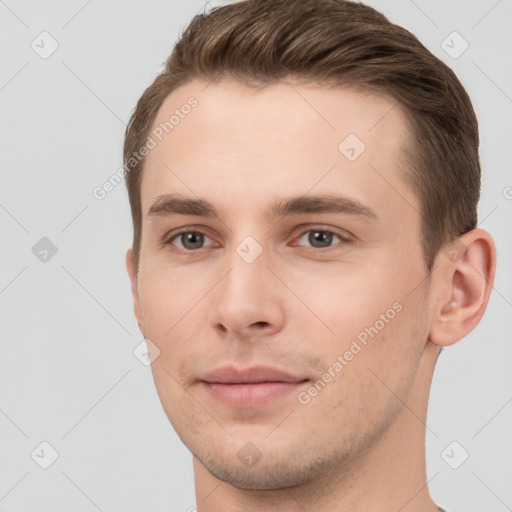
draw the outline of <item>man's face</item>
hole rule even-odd
[[[142,333],[161,350],[151,367],[160,399],[172,426],[196,458],[215,476],[242,488],[274,488],[304,483],[364,452],[397,418],[409,396],[429,333],[427,275],[420,242],[419,203],[401,176],[403,168],[402,148],[408,140],[404,114],[386,98],[349,90],[281,83],[256,91],[234,82],[207,85],[196,81],[174,90],[161,107],[153,128],[165,122],[193,96],[198,106],[182,109],[180,119],[147,156],[141,190],[143,217],[137,304]],[[167,201],[172,198],[209,201],[219,216],[209,215],[199,209],[177,210],[177,202]],[[314,198],[341,198],[336,209]],[[287,213],[275,207],[297,198]]]

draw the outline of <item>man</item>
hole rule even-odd
[[[414,36],[369,7],[341,0],[246,0],[195,18],[181,37],[162,72],[140,98],[125,135],[124,160],[134,228],[133,246],[126,256],[137,321],[152,354],[152,371],[160,400],[173,427],[193,455],[198,512],[267,511],[433,512],[441,510],[428,493],[425,466],[425,423],[432,372],[441,349],[459,341],[476,327],[487,305],[495,273],[495,247],[490,234],[476,227],[480,180],[477,121],[466,92],[451,70],[422,46]]]

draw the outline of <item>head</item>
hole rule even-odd
[[[145,337],[160,350],[151,367],[160,398],[173,427],[198,460],[215,476],[242,488],[266,489],[295,485],[347,463],[376,443],[402,413],[407,399],[424,408],[437,348],[457,342],[477,324],[485,308],[494,271],[492,239],[476,227],[480,180],[477,121],[467,94],[454,73],[407,31],[367,6],[340,0],[250,0],[215,9],[194,19],[178,41],[163,70],[138,101],[125,135],[124,160],[134,231],[133,247],[127,255],[138,323]],[[227,366],[239,369],[265,365],[287,371],[291,381],[273,390],[218,392],[212,371]],[[245,455],[258,460],[256,465],[243,463]]]

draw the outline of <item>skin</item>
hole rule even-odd
[[[314,84],[282,82],[256,91],[232,80],[210,85],[195,80],[168,95],[154,122],[155,128],[193,95],[199,103],[147,156],[141,188],[143,217],[140,265],[137,273],[131,248],[127,251],[126,262],[132,285],[135,315],[142,333],[161,351],[151,366],[160,401],[176,432],[193,454],[198,512],[230,511],[303,511],[400,512],[438,511],[428,492],[425,469],[425,422],[431,378],[440,348],[459,341],[477,325],[487,305],[495,271],[495,248],[491,235],[479,228],[459,238],[463,250],[453,259],[441,250],[429,277],[420,245],[419,201],[402,176],[407,167],[401,151],[409,142],[404,113],[387,98],[350,89],[330,89]],[[273,366],[307,380],[296,390],[260,407],[244,408],[226,405],[211,396],[200,381],[206,372],[227,364],[242,368],[257,365]],[[356,200],[374,211],[376,218],[346,213],[302,213],[281,217],[269,217],[266,209],[274,200],[334,193]],[[372,326],[397,302],[402,308],[307,404],[300,403],[297,391],[307,392],[366,327]],[[218,217],[187,215],[147,215],[150,208],[161,195],[172,193],[209,200],[218,210]],[[355,161],[349,161],[337,147],[348,134],[356,134],[367,148]],[[261,246],[262,253],[250,264],[235,249],[249,235]],[[190,249],[186,238],[172,237],[180,227],[207,235]],[[336,233],[326,246],[318,246],[310,234],[320,230]],[[248,465],[237,455],[240,451],[261,457],[256,464]]]

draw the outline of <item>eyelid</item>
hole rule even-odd
[[[329,232],[338,236],[343,240],[348,241],[354,240],[357,238],[345,229],[333,227],[334,226],[319,224],[304,224],[296,228],[296,231],[300,229],[298,237],[302,236],[308,232],[313,231]]]

